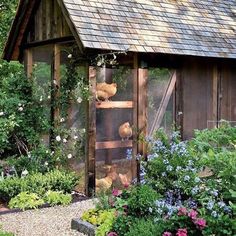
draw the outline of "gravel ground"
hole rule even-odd
[[[0,217],[0,224],[5,231],[12,232],[18,236],[80,236],[85,235],[78,232],[70,229],[71,219],[80,217],[85,210],[89,209],[94,207],[94,200],[88,200],[75,203],[74,203],[67,207],[60,206],[41,209],[35,210],[29,210],[24,212],[2,215]]]

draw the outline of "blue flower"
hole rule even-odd
[[[166,177],[167,176],[166,172],[163,172],[162,175],[162,177]]]
[[[166,159],[163,159],[163,163],[166,165],[170,164],[168,163],[170,162]]]
[[[215,219],[218,215],[216,211],[212,211],[211,216],[213,216]]]
[[[191,191],[192,194],[194,195],[198,193],[199,189],[199,187],[195,186],[197,187],[194,187]]]
[[[184,178],[184,181],[189,181],[190,179],[190,178],[187,174]]]
[[[214,206],[215,202],[216,201],[210,200],[208,203],[206,208],[209,210],[212,210]]]
[[[173,169],[174,168],[170,165],[169,164],[166,168],[167,171],[172,171]]]
[[[221,208],[225,207],[226,205],[223,201],[219,201],[221,202],[218,202],[218,206]]]
[[[211,191],[210,190],[210,194],[211,194],[216,197],[218,196],[218,190],[214,189]]]
[[[127,149],[126,152],[126,159],[128,160],[132,160],[132,149]]]

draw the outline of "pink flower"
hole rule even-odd
[[[178,233],[177,231],[176,236],[187,236],[187,229],[178,229]]]
[[[120,195],[121,195],[122,191],[117,189],[113,189],[112,191],[112,195],[116,197]]]
[[[125,183],[124,186],[125,190],[126,189],[129,187],[129,183]]]
[[[178,216],[183,216],[187,215],[187,209],[185,207],[181,207],[180,209],[179,207]]]
[[[205,220],[201,218],[197,219],[194,221],[194,222],[197,227],[201,230],[205,228],[206,226],[206,220]]]
[[[117,236],[119,235],[115,232],[110,232],[106,235],[109,236]]]
[[[172,236],[172,233],[170,232],[166,232],[168,231],[164,232],[162,236]]]
[[[197,218],[198,212],[194,210],[191,210],[188,214],[189,217],[193,220],[195,220]]]

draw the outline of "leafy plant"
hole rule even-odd
[[[8,201],[22,192],[35,193],[41,195],[45,194],[48,190],[57,191],[61,191],[64,193],[71,193],[73,189],[76,185],[78,181],[78,177],[73,173],[58,170],[54,170],[45,174],[37,173],[21,178],[17,177],[7,178],[0,182],[0,198],[3,200]]]
[[[71,194],[65,194],[61,192],[56,191],[52,191],[50,190],[45,194],[44,198],[45,202],[53,206],[56,205],[62,205],[64,206],[70,204],[72,200],[72,198]]]
[[[9,205],[10,208],[18,208],[23,210],[28,209],[35,209],[44,204],[44,200],[42,199],[36,194],[34,193],[22,192],[15,197],[10,200]]]

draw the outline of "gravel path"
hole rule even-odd
[[[24,212],[2,215],[0,217],[0,225],[2,225],[4,230],[9,232],[13,232],[17,236],[82,236],[83,234],[70,229],[71,219],[80,217],[85,210],[89,209],[94,207],[94,200],[86,200],[88,201],[83,201],[72,204],[70,206],[66,207],[59,206],[41,209],[35,210],[29,210]]]

